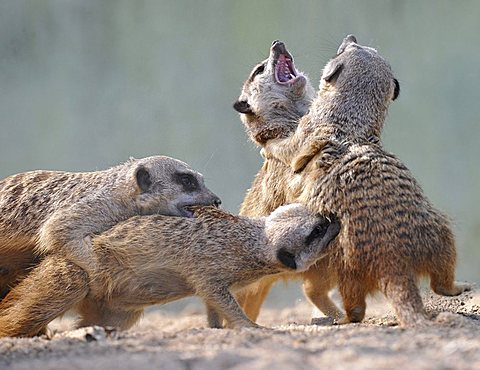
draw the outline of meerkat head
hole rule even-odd
[[[340,225],[338,221],[332,217],[328,218],[311,212],[304,206],[300,204],[290,204],[276,209],[271,215],[266,218],[265,230],[269,243],[274,247],[271,251],[272,257],[279,266],[283,269],[291,269],[302,271],[307,269],[325,254],[325,250],[328,245],[338,234],[340,230]]]
[[[339,46],[336,56],[330,60],[323,70],[316,105],[322,113],[340,124],[346,125],[345,129],[354,131],[355,133],[380,136],[389,104],[398,97],[400,90],[399,84],[393,73],[389,64],[376,50],[370,47],[359,45],[354,35],[348,35]]]
[[[166,156],[155,156],[137,160],[132,160],[132,180],[135,184],[135,200],[140,214],[160,214],[174,216],[193,217],[193,213],[188,207],[196,205],[212,205],[218,207],[221,203],[221,199],[217,196],[205,186],[203,176],[189,167],[186,163]]]
[[[314,91],[307,76],[296,69],[293,58],[286,48],[283,42],[277,40],[272,43],[269,58],[255,66],[243,86],[241,94],[237,101],[233,104],[234,109],[241,114],[241,118],[252,141],[260,145],[265,144],[268,139],[285,137],[295,130],[299,119],[307,112],[313,99]]]

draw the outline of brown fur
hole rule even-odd
[[[90,240],[88,236],[84,242],[92,246],[95,267],[88,274],[76,265],[57,255],[47,256],[0,304],[0,336],[27,336],[36,334],[54,318],[73,308],[80,314],[80,326],[89,325],[117,326],[124,330],[130,327],[141,317],[145,306],[168,302],[188,296],[199,295],[209,307],[209,325],[218,328],[223,318],[233,327],[258,327],[247,318],[229,291],[238,289],[266,275],[293,269],[304,270],[321,257],[328,243],[336,237],[340,228],[337,221],[330,222],[327,218],[310,213],[303,205],[289,205],[279,209],[266,218],[250,219],[229,214],[212,207],[195,207],[196,218],[168,217],[157,215],[132,217]],[[52,278],[54,272],[59,275]]]
[[[330,247],[330,262],[335,269],[347,316],[345,322],[358,322],[364,318],[366,294],[381,290],[390,301],[402,326],[413,326],[427,323],[422,301],[416,283],[417,276],[429,275],[431,288],[439,295],[457,295],[470,287],[454,283],[454,275],[456,260],[456,249],[453,235],[447,218],[432,206],[415,180],[403,163],[382,148],[379,138],[389,104],[398,94],[398,85],[387,62],[372,49],[358,45],[354,37],[349,35],[343,42],[336,57],[330,61],[324,69],[319,91],[309,114],[300,122],[296,132],[288,139],[268,142],[266,153],[290,164],[294,170],[300,170],[308,163],[302,174],[306,185],[301,193],[291,197],[317,212],[324,213],[332,212],[340,216],[342,227],[337,242]]]
[[[101,232],[134,215],[159,213],[169,215],[188,216],[189,212],[185,207],[197,204],[209,205],[220,202],[219,198],[205,187],[202,176],[190,168],[187,164],[172,158],[161,156],[156,156],[137,160],[133,159],[124,164],[102,171],[83,173],[76,173],[45,171],[33,171],[10,176],[0,182],[0,298],[6,296],[12,287],[26,275],[29,269],[36,265],[44,255],[59,254],[86,270],[92,265],[91,248],[82,241],[85,236]]]
[[[269,140],[288,137],[294,132],[300,119],[307,113],[313,98],[313,89],[307,77],[290,66],[297,78],[286,84],[277,83],[276,69],[280,53],[294,61],[282,42],[274,41],[271,48],[269,58],[255,67],[244,84],[241,95],[233,107],[241,113],[241,118],[252,141],[259,145],[265,145]],[[300,274],[285,273],[281,275],[269,276],[254,283],[237,294],[238,299],[249,318],[255,321],[259,314],[261,306],[274,282],[282,278],[302,278],[304,282],[304,291],[309,300],[325,314],[340,319],[343,315],[328,296],[328,292],[336,285],[336,278],[327,258],[322,258],[312,269]],[[274,158],[266,159],[254,180],[252,187],[248,190],[240,210],[241,215],[252,217],[268,215],[278,207],[289,202],[287,197],[302,191],[302,176],[293,174],[287,165]]]

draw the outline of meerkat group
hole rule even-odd
[[[244,84],[239,99],[234,103],[234,107],[239,113],[250,139],[256,144],[263,147],[271,140],[289,137],[294,133],[300,119],[307,113],[314,98],[314,90],[307,76],[296,69],[293,57],[283,42],[277,40],[272,43],[269,57],[254,67]],[[279,206],[289,203],[289,193],[304,186],[297,176],[293,174],[288,165],[274,159],[266,159],[262,167],[256,176],[240,207],[240,215],[252,217],[268,215]],[[314,268],[301,274],[283,273],[282,278],[303,278],[305,293],[309,300],[325,314],[340,320],[344,315],[329,298],[328,293],[337,284],[327,256],[317,262]],[[280,276],[268,276],[238,293],[237,297],[247,315],[254,321],[258,318],[261,306],[274,282],[278,280]],[[316,268],[321,274],[313,272]]]
[[[127,330],[142,316],[144,306],[172,301],[191,295],[199,295],[207,306],[208,323],[212,327],[221,327],[224,319],[230,327],[258,326],[244,315],[231,293],[261,277],[286,271],[305,270],[323,256],[324,250],[339,232],[339,221],[309,212],[303,205],[293,205],[278,209],[268,217],[251,219],[231,215],[210,206],[220,206],[221,200],[205,186],[202,175],[180,161],[169,157],[156,156],[128,162],[104,171],[77,173],[37,171],[14,175],[0,181],[0,241],[1,269],[0,336],[30,336],[45,333],[49,322],[71,309],[80,314],[79,326],[94,325],[114,325]],[[228,261],[225,265],[218,264],[220,260]]]
[[[211,327],[220,327],[223,318],[232,327],[258,327],[243,314],[231,293],[263,276],[289,270],[305,270],[319,258],[329,243],[338,233],[340,228],[338,222],[309,212],[304,206],[291,204],[278,209],[266,218],[251,219],[232,215],[213,207],[197,206],[191,208],[194,213],[194,218],[157,215],[131,217],[88,241],[92,250],[92,265],[88,273],[62,255],[56,254],[47,255],[14,289],[1,303],[0,337],[13,333],[23,336],[33,335],[43,329],[50,321],[73,308],[80,316],[79,326],[97,325],[112,326],[127,330],[142,316],[144,307],[154,304],[165,303],[192,295],[201,296],[209,310],[208,320]],[[57,279],[52,279],[52,272],[57,273]]]
[[[10,176],[0,182],[0,298],[0,333],[19,335],[16,331],[3,331],[5,327],[15,325],[17,317],[8,314],[6,308],[29,298],[15,291],[22,288],[17,283],[26,278],[45,257],[55,255],[65,260],[65,264],[51,265],[43,272],[41,285],[33,284],[29,287],[44,297],[54,297],[58,300],[78,300],[82,295],[82,290],[74,288],[83,275],[87,275],[97,268],[90,238],[135,215],[159,214],[188,217],[193,215],[188,208],[195,205],[220,205],[220,199],[205,186],[202,175],[192,169],[184,162],[165,156],[155,156],[138,160],[132,159],[124,164],[102,171],[78,173],[47,171],[33,171]]]
[[[338,285],[346,314],[339,322],[344,323],[362,321],[365,315],[366,295],[381,290],[392,304],[400,324],[405,327],[427,324],[427,320],[417,285],[417,276],[429,276],[431,289],[438,294],[450,296],[457,295],[470,288],[468,284],[455,283],[456,249],[453,234],[447,218],[430,204],[420,187],[404,164],[383,148],[380,138],[389,104],[398,97],[400,89],[388,63],[375,49],[358,44],[356,38],[351,35],[344,39],[335,56],[324,68],[318,92],[307,113],[298,120],[294,132],[287,136],[280,134],[261,143],[266,162],[260,173],[262,178],[277,178],[282,183],[286,181],[281,197],[286,203],[298,202],[307,206],[311,211],[337,214],[342,228],[338,237],[328,249],[328,257],[323,260],[327,268],[320,262],[303,274],[305,292],[312,302],[316,303],[312,297],[326,297],[325,292],[333,285]],[[254,107],[263,105],[255,100],[271,101],[272,97],[267,87],[251,89],[250,84],[279,84],[275,79],[267,77],[252,79],[252,74],[245,84],[241,96],[233,107],[240,112],[249,133],[253,121],[256,129],[270,116],[264,111],[256,111]],[[247,312],[251,306],[254,318],[273,280],[269,280],[247,289],[240,297]],[[269,187],[257,187],[258,174],[245,200],[257,193],[257,199],[273,199],[264,192],[272,193]],[[287,64],[287,79],[294,83],[296,78],[295,70]],[[284,126],[288,132],[292,131],[290,122]],[[290,99],[290,92],[285,92],[284,99]],[[326,313],[321,304],[316,304],[319,309]],[[290,177],[285,181],[285,170]]]
[[[219,210],[220,199],[205,186],[202,175],[176,159],[160,156],[134,160],[108,170],[86,173],[36,171],[10,176],[0,182],[0,336],[30,336],[44,333],[49,322],[72,308],[80,317],[79,325],[109,325],[127,329],[137,322],[146,306],[197,294],[205,302],[209,327],[254,327],[262,304],[272,284],[278,279],[303,278],[305,295],[320,310],[340,323],[357,322],[364,318],[367,294],[380,290],[390,299],[401,326],[425,325],[427,320],[416,282],[417,276],[429,275],[432,289],[439,295],[456,295],[468,289],[468,285],[454,282],[456,247],[448,219],[432,206],[405,165],[383,148],[380,138],[389,104],[399,96],[399,86],[388,63],[375,49],[358,44],[354,36],[348,36],[341,44],[336,55],[324,68],[319,89],[316,95],[307,76],[296,69],[293,58],[282,41],[274,41],[268,58],[255,67],[244,84],[239,98],[234,104],[251,140],[261,147],[265,160],[243,202],[238,217]],[[338,286],[342,298],[345,314],[329,299],[328,292]]]

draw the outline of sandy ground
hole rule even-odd
[[[205,327],[205,318],[200,309],[189,307],[175,313],[156,310],[147,313],[140,323],[130,331],[122,332],[95,327],[72,330],[73,318],[64,318],[51,324],[55,333],[51,339],[39,337],[30,339],[12,338],[0,339],[0,369],[206,369],[344,369],[389,369],[393,368],[418,369],[480,369],[480,292],[478,286],[474,291],[450,298],[437,296],[429,292],[423,294],[426,306],[430,312],[440,312],[432,326],[424,329],[399,329],[388,305],[381,297],[371,299],[368,305],[367,318],[364,323],[338,326],[325,322],[321,325],[310,325],[311,306],[305,302],[286,309],[264,309],[260,318],[260,324],[274,328],[270,330],[255,329],[229,330],[209,329]]]

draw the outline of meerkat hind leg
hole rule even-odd
[[[274,280],[268,278],[264,278],[250,285],[235,293],[236,298],[238,302],[249,319],[255,322],[258,318],[260,311],[261,307],[267,296],[273,284]]]
[[[471,286],[470,284],[461,282],[454,282],[450,288],[446,288],[446,285],[437,285],[434,283],[431,284],[431,287],[434,292],[439,295],[446,296],[456,296],[462,294],[463,292],[470,291],[472,287]]]
[[[208,326],[211,328],[223,328],[224,324],[227,325],[227,323],[224,323],[224,321],[216,309],[207,303],[206,304],[207,318]]]
[[[431,274],[431,278],[430,285],[432,290],[437,294],[445,296],[456,296],[466,291],[471,290],[471,285],[467,283],[455,282],[454,279],[454,270],[453,267],[450,271],[438,273]]]
[[[338,321],[344,318],[344,314],[335,304],[328,295],[328,293],[332,285],[326,276],[322,276],[322,273],[316,268],[312,268],[304,274],[303,290],[306,296],[310,301],[314,305],[324,314]]]
[[[414,276],[406,275],[396,274],[381,280],[381,286],[383,291],[387,298],[391,303],[401,327],[427,326],[429,322],[426,315],[418,287]]]
[[[347,281],[339,281],[339,290],[343,300],[344,307],[346,314],[344,318],[338,321],[339,324],[354,323],[360,322],[364,319],[366,308],[366,297],[367,293],[365,289],[365,283],[361,279],[355,280],[356,279],[351,279]]]
[[[88,275],[83,269],[61,257],[53,256],[48,256],[19,283],[9,293],[0,303],[0,336],[33,336],[44,332],[47,324],[74,306],[88,294]]]

